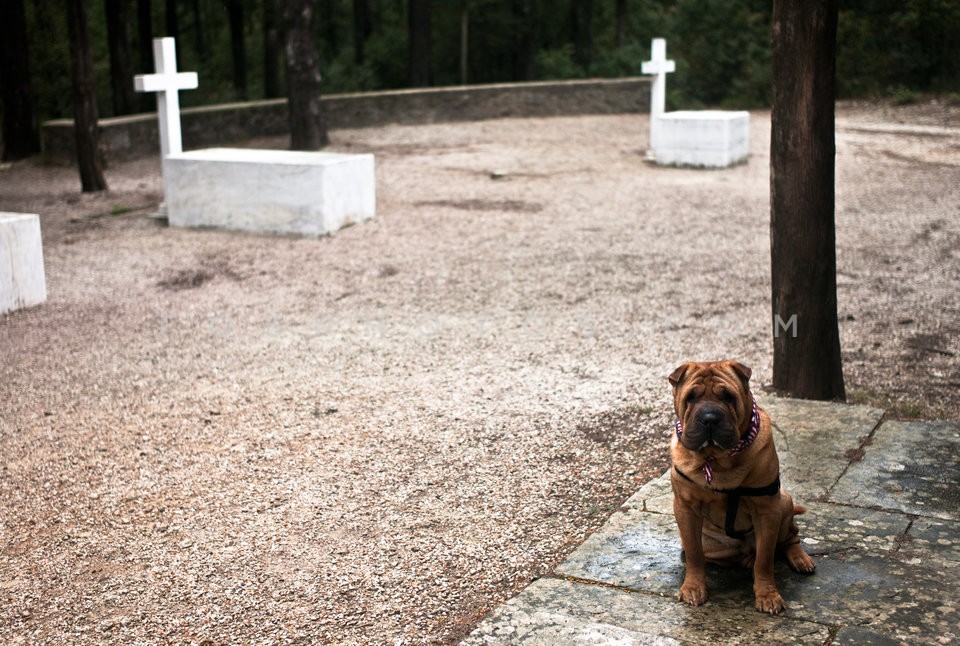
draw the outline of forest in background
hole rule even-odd
[[[759,107],[770,105],[771,1],[759,0],[322,0],[316,3],[316,34],[324,92],[330,93],[457,84],[639,75],[653,37],[665,37],[678,69],[668,84],[668,107]],[[148,37],[176,36],[180,69],[199,72],[200,89],[180,94],[185,106],[285,96],[279,22],[273,0],[87,0],[100,117],[153,110],[154,97],[132,96],[132,74],[154,71]],[[906,102],[925,92],[960,93],[960,3],[955,0],[841,0],[838,36],[837,95],[841,98],[890,96]],[[41,120],[71,116],[71,76],[65,12],[60,0],[25,0],[30,74],[37,114]]]

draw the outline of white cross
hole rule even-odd
[[[178,90],[194,89],[198,87],[198,77],[196,72],[177,72],[176,67],[175,40],[169,37],[153,39],[154,58],[156,70],[156,74],[138,75],[134,78],[135,90],[139,92],[156,92],[162,157],[182,152]]]
[[[651,148],[656,151],[657,145],[658,123],[659,117],[665,112],[665,98],[666,74],[675,71],[675,61],[666,59],[666,41],[662,38],[654,38],[651,44],[651,60],[642,63],[642,73],[654,75],[651,91],[651,109],[650,130]]]

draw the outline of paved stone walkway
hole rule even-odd
[[[883,419],[883,411],[864,407],[768,398],[761,402],[773,418],[784,486],[810,512],[798,518],[805,547],[818,564],[815,575],[795,575],[783,561],[777,563],[776,578],[790,609],[777,618],[754,611],[750,571],[708,567],[709,602],[700,608],[689,607],[674,599],[683,575],[668,473],[644,486],[551,575],[538,580],[512,600],[492,612],[463,643],[468,644],[793,644],[947,644],[960,642],[960,425],[956,422],[902,422]]]

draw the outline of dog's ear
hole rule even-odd
[[[743,382],[746,386],[748,384],[752,374],[752,369],[737,361],[731,361],[727,362],[729,366]]]
[[[669,382],[673,387],[677,387],[683,380],[692,365],[691,363],[685,363],[674,370],[668,378]]]

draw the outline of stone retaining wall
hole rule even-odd
[[[503,84],[388,91],[323,96],[323,105],[330,130],[383,125],[391,123],[413,124],[510,117],[534,117],[591,114],[641,113],[649,109],[649,79],[645,77]],[[283,135],[288,132],[286,98],[183,109],[181,117],[184,150],[235,144],[255,137]],[[100,120],[101,146],[107,163],[159,154],[158,127],[155,112]],[[52,161],[72,163],[75,157],[72,119],[57,119],[42,124],[43,153]]]

